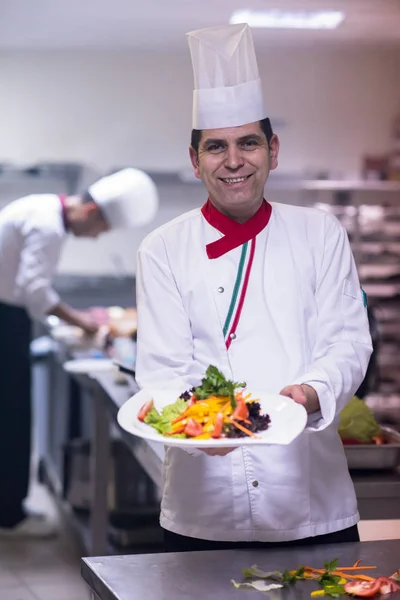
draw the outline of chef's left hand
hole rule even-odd
[[[217,448],[201,449],[204,453],[210,456],[224,456],[230,453],[236,449],[237,448],[233,447],[231,448],[221,448],[219,449]]]
[[[285,386],[280,393],[282,395],[291,398],[296,402],[304,406],[308,414],[316,412],[320,410],[320,405],[318,395],[314,388],[306,384]]]

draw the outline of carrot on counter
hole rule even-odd
[[[372,581],[374,581],[375,578],[362,574],[353,574],[349,575],[346,571],[353,569],[355,567],[346,568],[345,566],[344,570],[335,569],[334,571],[330,571],[330,575],[338,576],[348,580]],[[318,569],[311,567],[306,566],[304,570],[321,575],[326,572],[325,569]]]

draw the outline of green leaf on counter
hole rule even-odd
[[[333,561],[324,563],[324,568],[325,568],[327,572],[334,571],[335,571],[338,565],[338,559],[334,559]]]
[[[283,582],[288,583],[292,584],[299,580],[305,579],[304,578],[304,573],[305,569],[303,565],[302,567],[298,568],[294,573],[287,570],[284,571],[283,576]]]
[[[339,585],[331,586],[327,585],[323,587],[324,592],[326,596],[337,597],[338,597],[345,594],[344,586],[343,585]]]
[[[320,585],[326,586],[324,585],[332,586],[337,585],[341,579],[341,577],[339,576],[335,576],[328,573],[324,573],[323,575],[316,580],[322,584]]]
[[[243,575],[248,579],[254,578],[259,579],[269,579],[277,581],[283,581],[283,575],[279,571],[275,571],[269,572],[259,569],[257,565],[253,565],[252,567],[243,570]]]

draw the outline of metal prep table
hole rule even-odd
[[[261,568],[268,571],[294,569],[302,565],[309,565],[317,568],[323,566],[324,561],[330,561],[337,557],[342,566],[352,565],[360,559],[367,565],[376,565],[376,575],[389,576],[399,568],[400,556],[400,540],[302,547],[288,549],[197,552],[174,554],[139,555],[93,558],[83,558],[82,563],[82,575],[92,591],[93,599],[104,600],[202,600],[209,598],[218,598],[218,600],[239,600],[244,597],[244,592],[233,587],[230,580],[242,581],[242,570],[256,564]],[[310,599],[310,592],[317,587],[311,581],[302,581],[284,591],[279,589],[268,595],[252,590],[247,593],[249,598],[269,598],[291,600]],[[390,600],[398,600],[400,596],[400,592],[390,596]]]
[[[106,467],[110,440],[110,425],[115,422],[117,411],[132,393],[139,389],[133,384],[129,387],[118,385],[114,381],[111,373],[92,374],[92,399],[93,421],[95,425],[93,429],[93,453],[92,457],[93,473],[92,485],[93,489],[92,523],[92,539],[91,554],[105,554],[107,546],[107,512],[106,501],[107,479],[108,475]],[[400,471],[396,472],[360,473],[352,473],[361,516],[362,520],[389,519],[400,519]],[[150,444],[143,440],[122,432],[122,436],[139,462],[157,486],[162,487],[162,465],[164,450],[161,444]]]
[[[90,527],[90,545],[88,549],[92,555],[106,553],[108,545],[107,541],[108,521],[107,497],[108,477],[108,468],[110,452],[111,432],[111,425],[115,424],[118,410],[131,395],[139,390],[135,383],[128,386],[116,384],[112,373],[93,373],[90,378],[91,403],[92,415],[92,434],[91,475],[92,501]],[[134,437],[120,429],[120,434],[138,461],[158,488],[162,488],[162,466],[164,455],[164,447],[160,444],[151,444],[139,438]]]

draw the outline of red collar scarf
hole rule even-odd
[[[272,208],[270,204],[264,200],[261,206],[255,214],[249,220],[244,223],[238,223],[220,212],[208,199],[201,209],[202,214],[208,223],[222,233],[225,236],[206,245],[207,255],[209,259],[215,259],[240,246],[257,236],[267,225],[271,216]]]

